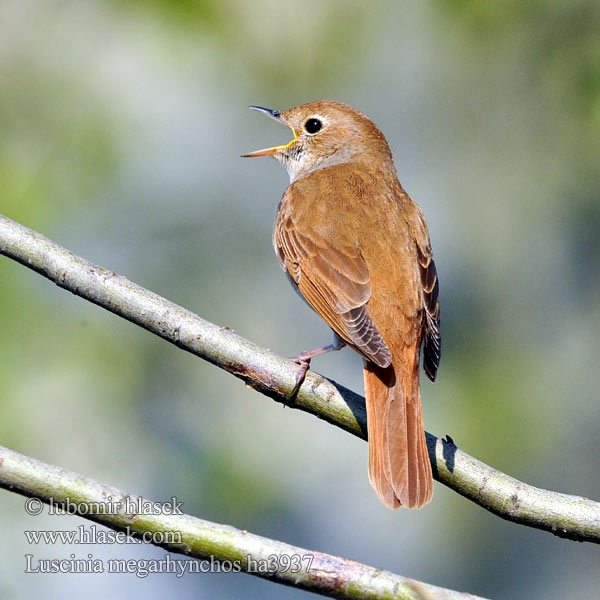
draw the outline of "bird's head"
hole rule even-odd
[[[272,156],[285,166],[292,182],[316,170],[338,164],[375,161],[383,167],[394,169],[390,148],[383,134],[367,116],[352,107],[341,103],[329,101],[316,101],[291,108],[283,112],[256,106],[249,107],[269,116],[292,130],[294,137],[289,143],[245,154],[244,157]]]

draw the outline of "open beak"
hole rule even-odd
[[[293,128],[290,127],[294,135],[294,137],[288,144],[276,146],[270,148],[259,150],[242,155],[242,157],[251,157],[274,156],[278,150],[284,149],[289,147],[297,141],[297,135]],[[257,106],[250,106],[249,108],[263,113],[275,120],[285,125],[284,121],[281,118],[280,111]]]

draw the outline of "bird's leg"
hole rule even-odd
[[[334,343],[314,349],[305,351],[295,357],[289,359],[301,366],[297,374],[295,384],[290,397],[294,398],[298,392],[300,387],[303,383],[310,365],[311,359],[314,357],[328,352],[340,350],[346,346],[346,344],[338,335],[334,333]]]

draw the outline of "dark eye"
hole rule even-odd
[[[305,123],[304,127],[307,133],[311,134],[315,134],[322,129],[322,122],[318,119],[314,118],[310,118]]]

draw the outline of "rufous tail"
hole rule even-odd
[[[418,361],[413,361],[413,366],[394,359],[389,367],[381,368],[370,362],[365,362],[364,374],[369,446],[369,479],[377,494],[387,507],[394,509],[400,506],[407,508],[420,508],[431,500],[433,493],[433,481],[422,418],[420,395]]]

